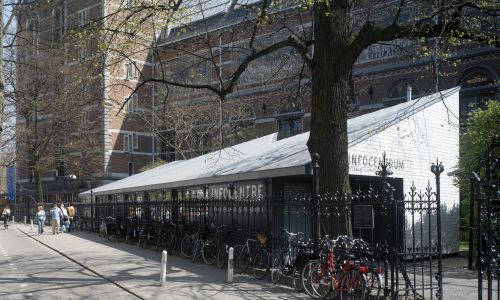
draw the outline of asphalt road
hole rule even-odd
[[[8,230],[4,230],[2,225],[0,232],[0,299],[113,299],[138,299],[112,283],[111,283],[59,254],[20,232],[12,226]],[[50,234],[50,238],[60,238],[61,236]]]

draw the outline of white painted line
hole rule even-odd
[[[22,284],[20,284],[20,287],[26,287],[29,285],[25,283]]]

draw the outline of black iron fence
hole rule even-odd
[[[494,156],[493,151],[488,151],[488,153],[484,158],[480,160],[480,168],[472,174],[471,185],[471,205],[477,205],[477,258],[476,267],[478,271],[478,299],[483,299],[483,295],[487,300],[500,299],[500,216],[499,159]],[[484,290],[486,290],[487,295],[484,295]],[[485,278],[487,283],[482,282]]]
[[[416,299],[443,299],[441,253],[440,175],[443,171],[443,166],[438,162],[430,167],[434,177],[433,184],[429,183],[421,193],[413,184],[405,194],[392,184],[390,166],[386,163],[385,156],[377,174],[382,180],[370,188],[349,193],[318,194],[317,161],[313,162],[314,178],[313,193],[283,197],[267,195],[261,195],[250,197],[203,197],[193,198],[173,197],[165,195],[151,199],[136,197],[132,198],[117,195],[93,197],[90,203],[75,203],[80,229],[98,231],[103,219],[110,216],[125,227],[131,224],[143,226],[161,226],[166,221],[182,225],[184,232],[191,232],[225,224],[230,231],[246,232],[244,237],[254,237],[256,232],[268,234],[275,248],[279,248],[285,241],[283,228],[293,232],[301,232],[313,239],[328,234],[333,237],[336,229],[347,220],[351,221],[353,236],[362,238],[371,244],[376,262],[384,269],[384,287],[386,296],[390,296],[394,299],[409,297]],[[17,213],[32,218],[35,212],[35,205],[17,206]],[[47,212],[52,204],[44,204]]]

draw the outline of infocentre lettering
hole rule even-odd
[[[263,195],[264,191],[264,186],[262,183],[254,182],[248,183],[236,183],[234,186],[234,196],[241,197],[250,197],[259,196]],[[206,195],[209,197],[213,197],[217,198],[222,197],[230,197],[231,193],[230,185],[228,182],[227,184],[215,185],[209,185],[207,188]],[[184,192],[184,197],[196,197],[201,198],[204,196],[204,192],[202,188],[196,187],[198,188],[190,188]]]

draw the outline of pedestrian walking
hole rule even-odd
[[[38,226],[38,235],[39,235],[43,234],[44,230],[44,225],[46,217],[45,212],[43,206],[38,206],[36,216],[36,218]]]
[[[73,203],[70,203],[69,208],[68,206],[67,210],[69,221],[69,225],[68,232],[74,231],[73,230],[75,225],[74,222],[74,218],[76,214],[76,210]]]
[[[8,229],[8,220],[9,222],[11,212],[8,204],[3,208],[2,213],[2,217],[4,224],[4,228],[7,229]]]
[[[54,205],[52,209],[50,211],[51,219],[52,231],[54,236],[56,233],[59,234],[59,228],[61,217],[62,214],[60,209],[55,202]]]
[[[61,230],[64,234],[65,231],[66,233],[69,226],[69,221],[67,209],[65,207],[63,203],[60,204],[61,216]]]

